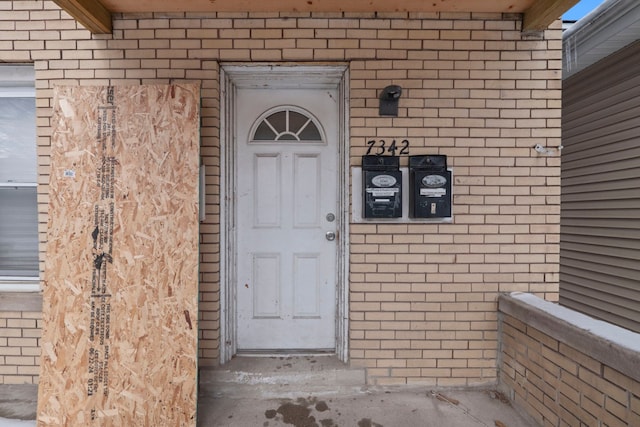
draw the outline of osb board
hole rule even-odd
[[[49,219],[44,279],[42,352],[38,404],[38,426],[195,426],[197,393],[198,245],[199,86],[190,84],[164,86],[88,87],[55,87],[53,109]]]

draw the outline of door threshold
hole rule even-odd
[[[329,357],[333,357],[337,356],[335,349],[324,349],[306,350],[299,349],[301,350],[238,350],[234,357],[252,357],[256,358],[261,357],[270,358],[277,357],[293,357],[306,356],[321,357],[325,356]]]
[[[201,368],[199,382],[201,396],[245,398],[293,398],[302,395],[330,395],[338,393],[358,393],[366,384],[366,376],[364,368],[353,368],[342,362],[333,354],[322,353],[308,356],[304,355],[287,356],[281,353],[270,357],[263,354],[257,355],[238,355],[228,362],[217,367]]]

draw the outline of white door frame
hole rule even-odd
[[[220,68],[221,94],[221,106],[220,153],[221,158],[220,189],[220,364],[226,363],[235,355],[237,350],[236,281],[235,272],[237,248],[236,240],[235,177],[238,169],[236,160],[237,142],[234,120],[236,107],[235,100],[236,89],[268,86],[276,89],[338,87],[340,98],[338,102],[340,110],[338,164],[339,171],[338,182],[337,241],[336,314],[336,355],[344,362],[348,362],[348,348],[349,288],[348,283],[349,261],[349,184],[348,91],[348,67],[344,65],[303,64],[297,65],[253,64],[222,64]]]

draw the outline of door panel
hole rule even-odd
[[[319,296],[322,291],[320,277],[320,266],[321,260],[318,254],[294,254],[293,289],[294,295],[293,318],[320,318],[321,316]]]
[[[294,225],[297,227],[318,227],[320,223],[321,179],[320,175],[321,171],[321,161],[318,155],[296,155],[294,161],[294,175],[293,182],[294,186],[293,201],[294,216],[295,220]]]
[[[279,153],[268,153],[266,154],[256,154],[254,157],[253,176],[254,200],[253,209],[254,227],[280,227],[280,210],[282,185],[280,177],[281,169]]]
[[[262,89],[238,88],[236,109],[237,149],[236,181],[237,243],[237,326],[238,350],[266,351],[319,350],[335,349],[336,311],[336,242],[327,240],[325,233],[337,231],[337,223],[326,218],[328,213],[337,214],[338,111],[338,90],[316,89]]]

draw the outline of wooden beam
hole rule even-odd
[[[111,12],[105,8],[99,0],[52,0],[59,6],[69,14],[88,30],[95,34],[108,34],[112,32],[112,21]]]
[[[391,0],[243,0],[100,0],[103,5],[113,13],[179,12],[357,12],[460,12],[467,13],[471,12],[488,13],[523,13],[535,0]]]
[[[523,21],[523,31],[536,30],[543,30],[545,29],[565,12],[575,5],[580,0],[537,0],[525,11]]]

